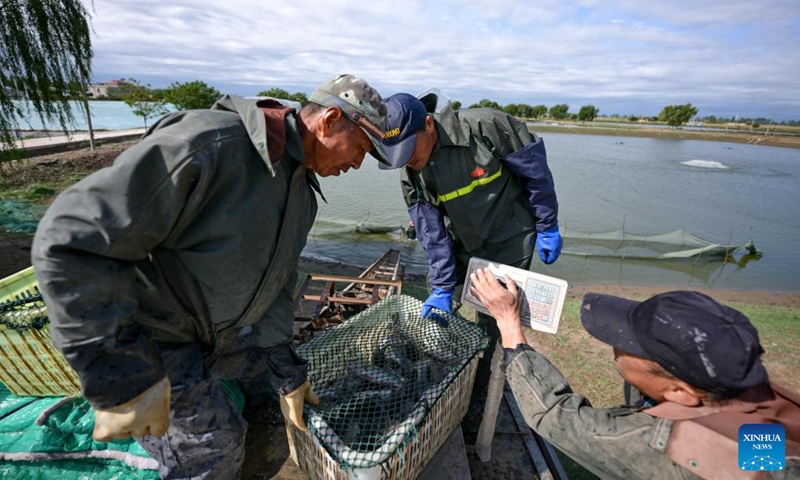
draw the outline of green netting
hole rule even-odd
[[[67,480],[97,478],[122,479],[158,479],[157,464],[134,439],[109,442],[95,442],[91,436],[94,425],[94,411],[84,399],[76,397],[52,397],[44,398],[15,396],[0,383],[0,478],[51,479]]]
[[[33,205],[14,200],[4,199],[0,201],[0,229],[13,233],[30,233],[35,232],[41,215],[45,207]]]
[[[637,235],[620,230],[593,233],[562,229],[564,240],[563,253],[572,255],[655,260],[698,259],[709,261],[732,261],[732,257],[735,252],[745,251],[750,254],[760,254],[751,240],[741,245],[717,244],[698,237],[682,229],[659,234],[647,235]]]
[[[393,295],[300,347],[297,352],[309,361],[309,379],[321,402],[317,407],[306,406],[310,428],[342,468],[368,468],[383,462],[412,437],[433,406],[473,357],[483,351],[488,344],[488,339],[479,327],[459,317],[447,315],[448,324],[443,326],[419,316],[422,303],[412,297]]]
[[[51,397],[43,398],[12,395],[0,382],[0,478],[64,480],[93,479],[159,479],[157,462],[132,438],[107,442],[97,442],[91,437],[94,426],[94,411],[85,399],[78,397]],[[244,407],[244,395],[234,380],[221,380],[222,387],[240,410]]]
[[[30,289],[26,290],[20,294],[15,295],[13,300],[10,299],[0,302],[0,324],[8,328],[19,331],[24,331],[31,328],[40,329],[49,323],[41,293],[37,286],[35,286]]]

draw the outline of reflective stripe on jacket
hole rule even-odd
[[[471,109],[454,112],[449,105],[434,117],[439,138],[426,167],[418,172],[408,167],[402,169],[401,180],[404,197],[415,226],[420,219],[420,210],[425,212],[433,239],[425,238],[425,232],[418,232],[420,242],[425,249],[431,271],[431,285],[446,289],[460,281],[450,266],[456,263],[454,249],[458,248],[471,252],[506,242],[514,237],[527,238],[534,233],[556,225],[558,208],[553,179],[547,164],[543,141],[528,131],[526,124],[500,111],[491,109]],[[519,255],[507,254],[508,258],[523,258],[529,251],[529,246],[518,245]],[[420,201],[425,201],[438,211],[414,206]]]

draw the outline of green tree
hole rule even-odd
[[[155,117],[159,117],[169,112],[166,106],[166,102],[163,96],[151,89],[150,84],[141,84],[136,79],[130,78],[127,85],[124,88],[121,94],[122,99],[132,110],[134,114],[143,118],[144,126],[147,127],[147,119]]]
[[[283,99],[295,101],[301,104],[301,106],[305,106],[308,102],[308,98],[306,94],[302,92],[296,92],[292,94],[285,90],[277,87],[275,87],[259,92],[256,96],[270,97],[277,99]]]
[[[502,107],[502,110],[509,115],[515,116],[519,117],[520,106],[519,105],[514,103],[510,103]]]
[[[91,60],[93,56],[90,34],[89,14],[80,0],[3,0],[0,4],[0,38],[2,42],[0,49],[0,159],[12,155],[14,144],[14,133],[20,129],[19,121],[28,122],[32,115],[36,115],[43,124],[57,123],[66,132],[74,123],[74,104],[69,103],[70,99],[85,100],[85,83],[91,76]],[[20,103],[14,99],[28,100]]]
[[[462,105],[463,104],[459,101],[456,100],[451,102],[453,110],[455,110],[456,111],[461,109]]]
[[[256,94],[256,96],[265,97],[269,97],[281,99],[289,99],[290,95],[288,91],[280,88],[275,87],[267,90],[262,91]]]
[[[502,107],[496,102],[486,99],[482,99],[477,103],[469,106],[468,108],[492,108],[502,110]]]
[[[664,107],[658,116],[658,121],[664,122],[673,127],[678,127],[687,122],[698,113],[698,109],[690,103],[683,105],[672,105]]]
[[[532,118],[541,118],[547,115],[547,107],[544,105],[537,105],[532,107],[531,119]]]
[[[221,93],[216,89],[199,80],[183,83],[175,82],[163,91],[163,98],[169,103],[175,106],[178,110],[201,109],[208,109],[221,97]]]
[[[569,118],[569,108],[568,104],[558,104],[553,106],[549,110],[549,117],[558,120]]]
[[[599,113],[599,109],[592,105],[585,105],[580,108],[577,119],[580,121],[584,121],[591,122],[597,117]]]
[[[533,118],[533,107],[526,104],[522,103],[520,104],[509,104],[503,107],[503,111],[513,116],[520,118]]]
[[[308,98],[306,94],[301,92],[295,92],[288,97],[289,100],[292,100],[297,102],[301,104],[301,106],[305,106],[308,102]]]

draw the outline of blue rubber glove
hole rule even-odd
[[[536,239],[536,249],[538,250],[541,261],[546,264],[552,264],[559,258],[563,244],[563,239],[559,232],[558,225],[556,225],[544,231],[538,233]]]
[[[421,312],[422,317],[434,320],[443,325],[447,323],[446,319],[432,311],[432,309],[438,309],[446,312],[452,315],[452,302],[454,291],[437,288],[433,288],[433,292],[426,300],[423,305]]]

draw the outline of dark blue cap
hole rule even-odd
[[[641,303],[613,296],[591,293],[584,296],[581,318],[584,328],[594,337],[625,352],[654,361],[668,372],[691,385],[712,393],[720,393],[732,390],[744,390],[768,383],[768,375],[759,358],[764,351],[759,342],[758,332],[745,315],[734,309],[721,304],[706,295],[691,291],[675,291],[656,295]]]
[[[387,98],[383,101],[387,108],[387,118],[383,141],[385,154],[389,164],[379,164],[380,169],[394,169],[404,167],[410,160],[416,144],[416,134],[425,124],[425,120],[428,114],[422,102],[414,96],[404,93],[398,93]]]

